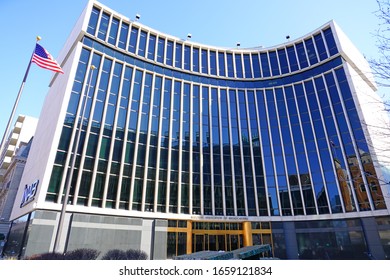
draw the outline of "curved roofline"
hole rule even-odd
[[[294,45],[298,42],[302,41],[308,37],[309,37],[320,32],[322,30],[327,28],[328,27],[333,27],[331,26],[335,24],[335,20],[331,20],[326,23],[310,32],[309,32],[304,35],[290,41],[282,43],[268,47],[265,47],[261,50],[270,50],[277,49],[283,47],[289,46],[290,45]]]
[[[65,48],[59,57],[59,61],[67,60],[64,55],[68,54],[68,51],[74,47],[74,43],[80,40],[86,31],[88,23],[84,15],[92,10],[92,7],[95,6],[111,14],[115,17],[122,20],[127,23],[133,25],[164,39],[173,41],[174,42],[179,42],[185,46],[190,46],[196,48],[235,54],[237,53],[242,54],[267,53],[281,49],[285,49],[291,46],[295,46],[300,43],[304,42],[306,39],[311,38],[329,28],[331,29],[338,49],[338,54],[354,68],[357,72],[369,85],[374,90],[376,90],[376,85],[368,64],[364,57],[344,33],[334,20],[331,20],[319,27],[299,37],[287,42],[283,42],[274,46],[266,47],[258,46],[245,48],[237,47],[221,47],[204,44],[181,38],[162,32],[148,26],[130,18],[95,0],[89,0],[87,5],[82,14],[81,18],[82,22],[78,22],[75,26],[79,27],[72,31],[71,37],[68,41]]]
[[[267,51],[291,45],[293,45],[297,42],[301,41],[310,36],[317,33],[321,30],[333,24],[334,20],[329,21],[323,25],[304,35],[290,41],[267,47],[261,45],[257,46],[240,48],[234,47],[227,47],[210,45],[192,41],[193,40],[188,40],[160,31],[149,26],[141,23],[138,21],[133,20],[126,16],[118,12],[95,0],[90,0],[90,4],[100,7],[109,12],[136,26],[141,27],[151,32],[151,33],[190,45],[195,46],[211,49],[235,52],[239,52],[243,53],[257,51]]]

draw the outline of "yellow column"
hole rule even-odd
[[[251,246],[253,245],[252,234],[252,229],[251,222],[247,221],[245,222],[243,222],[243,245],[246,246]]]
[[[187,237],[186,252],[187,254],[191,254],[192,252],[192,221],[187,221]]]

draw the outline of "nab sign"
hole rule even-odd
[[[35,182],[30,185],[26,185],[24,191],[20,207],[21,208],[33,201],[37,192],[39,181],[40,180],[36,180]]]

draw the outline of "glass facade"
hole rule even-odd
[[[83,45],[46,198],[50,202],[60,203],[70,156],[69,142],[75,133],[77,116],[82,108],[81,95],[89,89],[86,110],[82,119],[83,124],[70,196],[71,204],[93,207],[176,214],[253,217],[278,216],[304,216],[355,212],[382,209],[386,207],[374,166],[341,56],[331,26],[327,26],[301,40],[268,50],[229,50],[209,48],[169,37],[119,18],[95,6],[90,17],[87,32],[82,40]],[[89,65],[96,67],[89,85],[87,80]]]
[[[390,222],[386,186],[371,142],[375,136],[369,133],[364,119],[371,108],[361,100],[365,94],[374,94],[375,85],[354,53],[345,48],[345,38],[335,23],[331,22],[300,38],[271,48],[221,48],[208,46],[166,35],[126,18],[92,0],[72,33],[77,41],[64,47],[67,55],[62,67],[69,70],[63,75],[54,77],[47,105],[58,109],[59,123],[53,123],[53,108],[43,107],[42,119],[29,156],[27,178],[40,176],[41,185],[35,203],[21,209],[18,205],[6,250],[7,254],[20,257],[52,250],[50,240],[60,237],[63,252],[74,247],[99,249],[132,247],[150,252],[150,259],[164,259],[205,250],[230,251],[253,245],[270,244],[270,255],[283,259],[389,259]],[[63,236],[56,234],[59,211],[70,181],[69,200],[66,204]],[[43,166],[30,168],[30,164],[38,158]],[[75,165],[70,179],[73,158]],[[119,238],[104,238],[108,235]]]

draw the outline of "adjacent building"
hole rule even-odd
[[[275,257],[286,259],[358,259],[371,258],[384,259],[390,257],[390,202],[386,168],[381,165],[382,157],[390,151],[376,152],[376,136],[370,123],[381,114],[379,103],[372,104],[366,100],[376,97],[376,87],[367,62],[332,20],[309,34],[274,47],[246,49],[208,46],[162,33],[130,19],[95,1],[90,1],[69,37],[58,59],[65,73],[53,77],[42,111],[20,186],[12,213],[13,224],[5,253],[21,257],[53,250],[57,243],[59,252],[79,248],[95,248],[102,251],[117,248],[134,248],[146,251],[151,259],[165,259],[184,254],[207,250],[231,251],[249,245],[270,244]],[[60,214],[69,179],[70,186],[65,215]],[[75,164],[72,167],[74,144],[77,142]],[[65,220],[59,229],[61,215]]]
[[[20,145],[24,145],[28,143],[33,136],[39,119],[29,116],[19,115],[16,119],[14,126],[9,135],[5,136],[9,138],[6,138],[4,142],[4,146],[0,152],[0,184],[4,182],[4,176],[11,163],[13,157],[18,150]]]
[[[16,120],[13,128],[9,136],[6,140],[0,159],[0,254],[7,238],[11,224],[10,218],[16,195],[19,187],[32,140],[38,120],[38,119],[29,116],[19,115]]]

